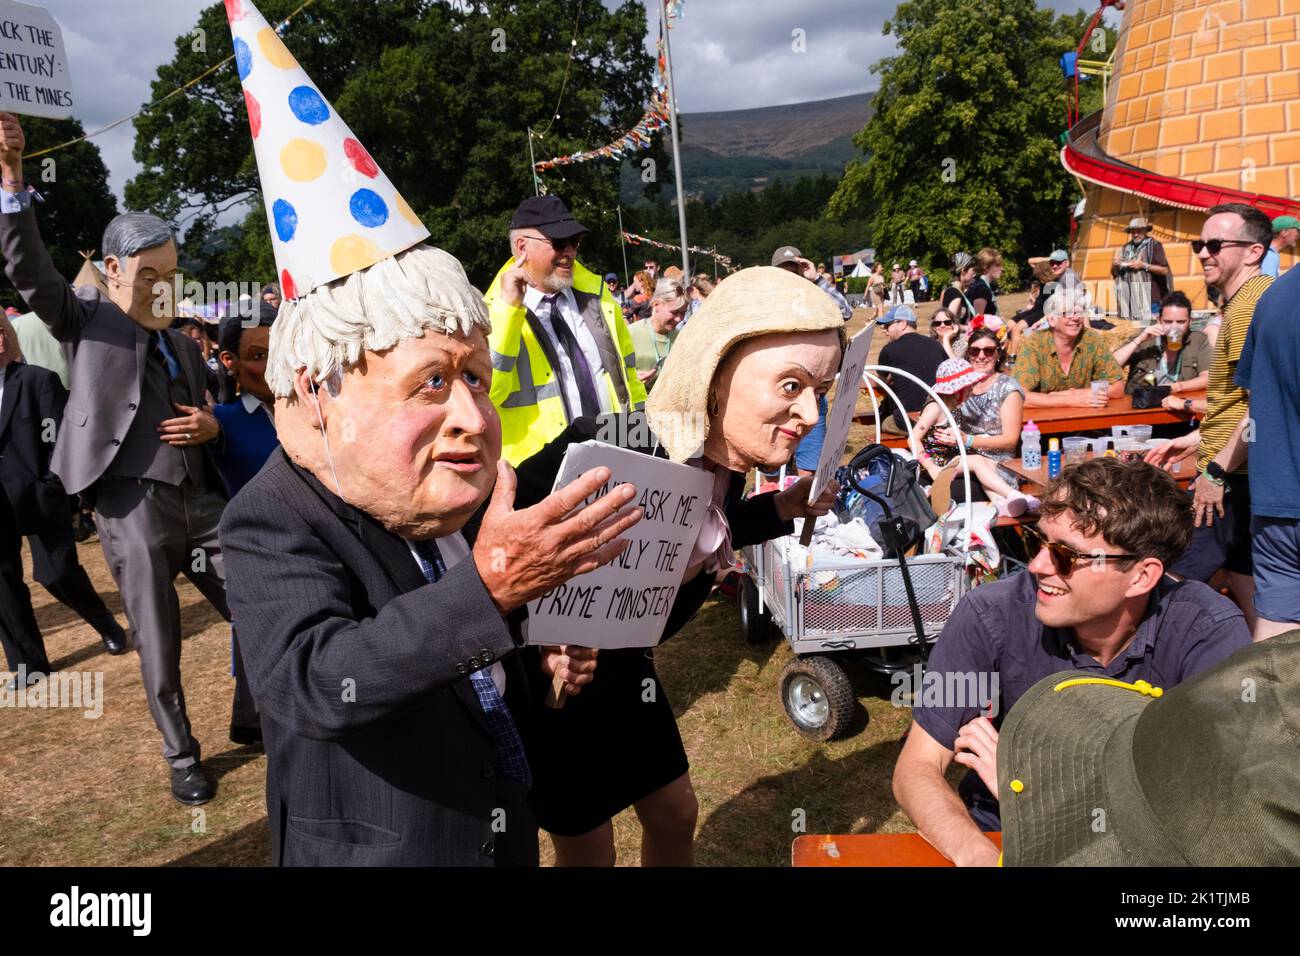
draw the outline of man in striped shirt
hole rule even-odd
[[[1221,568],[1228,572],[1229,587],[1252,628],[1255,624],[1253,567],[1250,530],[1250,492],[1246,466],[1247,443],[1252,439],[1246,392],[1234,383],[1234,375],[1258,300],[1275,280],[1260,273],[1260,265],[1272,239],[1272,225],[1268,217],[1254,207],[1234,203],[1211,207],[1203,227],[1202,238],[1191,243],[1204,271],[1207,286],[1218,290],[1224,301],[1223,322],[1209,373],[1206,416],[1199,429],[1148,454],[1148,461],[1163,466],[1197,452],[1198,475],[1192,485],[1195,530],[1187,551],[1169,569],[1180,578],[1208,581]]]

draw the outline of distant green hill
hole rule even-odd
[[[838,178],[847,162],[858,153],[851,139],[870,118],[873,92],[807,103],[723,112],[682,114],[684,188],[689,198],[715,199],[729,192],[760,191],[778,177],[787,181],[828,173]],[[641,195],[640,168],[638,160],[625,161],[622,172],[623,201],[633,205]],[[660,174],[662,183],[672,183],[671,165]],[[670,187],[663,192],[665,203],[673,193]]]

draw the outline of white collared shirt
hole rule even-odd
[[[572,288],[562,290],[555,301],[555,307],[559,309],[563,318],[575,333],[579,345],[591,371],[596,392],[603,412],[613,411],[609,402],[607,391],[601,384],[600,377],[603,364],[594,336],[583,321]],[[567,406],[574,412],[573,418],[581,414],[581,398],[568,355],[554,329],[549,314],[544,317],[537,312],[546,294],[528,285],[524,295],[524,306],[537,316],[547,335],[557,357],[558,365],[555,371],[565,392]]]
[[[240,400],[247,414],[252,415],[260,408],[264,410],[269,418],[274,422],[274,416],[272,410],[261,400],[246,391],[240,393]]]
[[[434,539],[446,569],[450,569],[470,556],[471,550],[463,537],[458,531],[452,534]],[[504,699],[506,680],[506,675],[503,664],[499,661],[495,661],[490,668],[490,676],[500,695]],[[407,541],[412,556],[423,573],[423,565],[411,542]]]

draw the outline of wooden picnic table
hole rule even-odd
[[[953,867],[953,863],[944,857],[917,833],[901,834],[862,834],[806,835],[795,838],[792,847],[792,865],[796,867]],[[984,834],[1000,849],[1002,844],[1000,831]]]
[[[1134,409],[1131,396],[1125,395],[1110,400],[1105,406],[1025,407],[1022,413],[1023,422],[1034,421],[1043,435],[1048,436],[1109,429],[1115,426],[1188,423],[1195,416],[1191,413],[1175,412],[1159,406],[1148,409]],[[1201,400],[1206,398],[1206,390],[1178,394],[1179,399]]]
[[[1035,469],[1024,468],[1022,459],[1018,458],[1003,460],[999,463],[1029,483],[1021,489],[1025,493],[1037,495],[1046,488],[1050,480],[1047,475],[1047,451],[1043,450],[1042,465]],[[1181,487],[1186,488],[1197,475],[1194,459],[1186,459],[1176,464],[1178,470],[1170,472]],[[1096,457],[1091,450],[1086,453],[1087,460]]]
[[[1025,408],[1022,414],[1023,422],[1034,421],[1043,436],[1076,434],[1088,431],[1106,430],[1115,426],[1172,424],[1187,423],[1195,417],[1192,413],[1173,411],[1158,406],[1150,409],[1133,409],[1131,396],[1126,395],[1111,399],[1105,406],[1072,406]],[[886,434],[883,434],[883,444],[892,448],[907,448],[907,436]],[[875,426],[874,415],[868,410],[856,412],[854,419],[857,423]],[[1206,398],[1206,392],[1201,390],[1178,394],[1181,399],[1199,400]],[[909,413],[914,422],[919,412]]]

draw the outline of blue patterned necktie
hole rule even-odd
[[[574,417],[594,417],[600,414],[600,404],[591,369],[575,333],[561,313],[557,301],[560,296],[556,294],[543,297],[541,305],[569,359],[580,399],[580,409]]]
[[[471,671],[470,679],[494,740],[503,772],[520,783],[527,789],[531,787],[532,777],[520,735],[510,712],[489,673],[489,668]],[[447,570],[435,540],[411,541],[426,581],[436,583]]]
[[[154,330],[149,335],[150,342],[149,347],[150,356],[163,367],[167,374],[169,382],[181,377],[182,371],[178,361],[163,348],[163,332]]]

